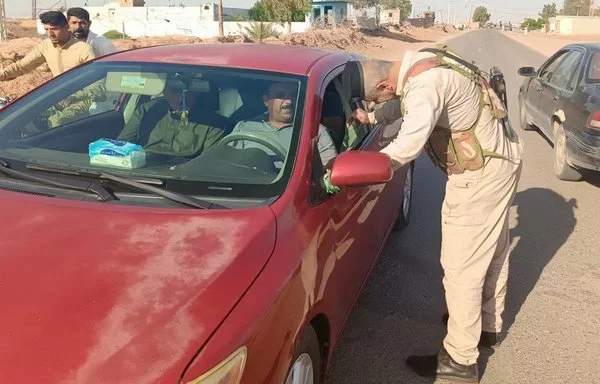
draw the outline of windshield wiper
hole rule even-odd
[[[150,185],[124,177],[120,176],[101,170],[73,170],[56,167],[31,164],[25,166],[32,170],[49,172],[87,177],[92,177],[109,180],[118,184],[130,187],[136,190],[155,194],[172,201],[198,208],[204,209],[215,208],[226,208],[226,207],[210,202],[198,199],[193,199],[181,194]]]
[[[115,199],[115,196],[107,189],[98,183],[90,182],[68,181],[54,179],[30,175],[28,174],[11,168],[10,164],[0,159],[0,172],[13,178],[18,179],[35,182],[61,188],[89,192],[95,194],[103,201],[107,201]]]

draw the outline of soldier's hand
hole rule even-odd
[[[347,120],[348,123],[353,123],[351,122],[356,121],[362,124],[370,124],[370,121],[369,116],[367,112],[359,108],[359,109],[354,110],[350,115]]]

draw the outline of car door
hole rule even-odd
[[[560,50],[541,66],[536,76],[532,79],[528,89],[526,101],[528,109],[533,120],[534,125],[538,126],[543,125],[545,120],[541,111],[541,97],[544,85],[548,83],[554,71],[563,59],[565,54],[569,52],[565,50]]]
[[[404,169],[387,184],[346,188],[333,195],[325,195],[317,190],[323,171],[320,164],[321,158],[317,156],[313,161],[313,187],[311,191],[311,204],[315,210],[321,211],[327,222],[323,223],[317,250],[319,263],[322,267],[321,283],[315,295],[317,300],[324,299],[333,310],[331,322],[335,326],[343,322],[375,261],[375,256],[384,244],[384,239],[393,223],[395,215],[399,212],[402,201],[402,173]],[[345,140],[348,146],[343,146],[341,151],[360,150],[377,151],[382,148],[384,129],[377,127],[372,130],[365,126],[356,126],[351,140]],[[323,84],[320,96],[323,100],[326,91],[334,90],[339,98],[328,97],[328,101],[336,99],[340,102],[339,108],[322,108],[330,110],[342,109],[345,117],[351,113],[350,103],[343,103],[340,75],[342,68],[338,68]],[[347,132],[353,128],[346,126]],[[332,82],[333,86],[327,86]]]
[[[581,48],[575,48],[568,51],[564,56],[560,63],[554,70],[548,81],[542,84],[542,91],[540,99],[540,111],[542,118],[538,125],[552,141],[554,136],[552,124],[552,116],[558,111],[564,112],[565,104],[569,106],[569,101],[574,92],[575,88],[573,82],[574,77],[578,76],[585,51]]]

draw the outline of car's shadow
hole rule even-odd
[[[416,165],[411,224],[400,236],[392,236],[353,311],[330,364],[326,380],[326,384],[383,383],[423,384],[435,381],[418,377],[406,368],[405,358],[414,353],[435,353],[440,346],[446,331],[440,320],[446,306],[441,281],[442,273],[439,261],[440,241],[440,209],[445,187],[440,171],[432,167],[428,159],[421,158]],[[511,234],[514,247],[512,254],[505,315],[505,329],[509,331],[526,299],[535,286],[544,268],[571,234],[576,223],[574,214],[575,200],[568,201],[549,189],[533,188],[516,193],[512,213],[515,217]],[[480,361],[481,375],[485,373],[490,353],[482,350]]]

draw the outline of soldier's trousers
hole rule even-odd
[[[521,169],[520,165],[514,172],[492,177],[470,178],[459,175],[450,176],[446,188],[446,193],[442,208],[442,236],[441,259],[444,275],[443,282],[449,315],[447,336],[444,340],[444,347],[455,361],[461,364],[475,364],[479,355],[478,345],[482,329],[489,332],[498,332],[502,330],[502,314],[504,310],[509,263],[510,242],[509,237],[509,213],[516,191]]]

